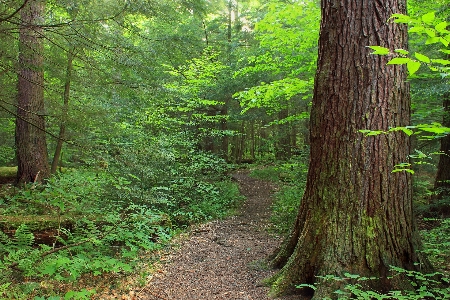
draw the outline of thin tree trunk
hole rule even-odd
[[[66,125],[68,115],[68,111],[70,95],[70,91],[71,81],[73,66],[73,60],[74,56],[73,49],[70,49],[67,54],[67,62],[65,82],[63,100],[63,104],[61,120],[60,128],[56,147],[51,167],[51,174],[56,173],[59,161],[61,156],[62,146],[65,139]]]
[[[221,154],[223,158],[227,161],[228,161],[229,157],[228,149],[229,145],[229,140],[228,133],[225,133],[228,129],[228,122],[227,118],[228,114],[228,106],[229,102],[228,98],[227,98],[221,110],[221,114],[223,117],[221,120],[220,124],[220,128],[223,133],[224,133],[222,137],[221,140]]]
[[[49,170],[45,128],[44,94],[43,33],[43,28],[38,25],[43,23],[43,19],[45,3],[43,0],[29,0],[22,10],[20,10],[21,22],[19,33],[19,64],[18,87],[18,107],[17,111],[15,140],[16,146],[16,155],[18,164],[17,183],[34,182],[39,182],[49,176]]]
[[[443,197],[448,197],[450,194],[450,135],[446,135],[445,137],[441,138],[440,151],[442,153],[439,157],[439,161],[434,185],[435,194],[432,198],[431,201],[430,215],[437,214],[444,217],[450,215],[450,205],[440,205],[439,203]],[[443,122],[443,126],[450,127],[450,94],[444,94],[443,107],[444,111]]]
[[[241,130],[242,134],[240,137],[239,149],[238,156],[238,162],[240,163],[242,162],[245,149],[245,140],[247,136],[246,133],[246,128],[245,123],[246,123],[243,119],[241,125]]]
[[[275,158],[278,160],[285,160],[291,157],[291,145],[289,125],[290,124],[286,123],[282,124],[277,124],[277,131],[275,141]],[[278,119],[283,120],[289,116],[289,109],[282,109],[278,114]]]
[[[255,159],[255,149],[256,145],[255,128],[255,120],[252,120],[250,123],[250,138],[251,142],[250,147],[250,156],[253,162]]]
[[[231,62],[232,40],[232,10],[233,6],[232,4],[232,0],[228,0],[228,5],[227,28],[227,61],[229,66]]]
[[[341,287],[345,282],[325,282],[317,276],[333,275],[342,277],[345,272],[381,278],[377,281],[365,281],[364,285],[382,291],[393,289],[412,289],[407,278],[400,276],[389,278],[391,265],[411,270],[426,270],[430,268],[429,262],[418,251],[420,243],[413,216],[411,186],[411,175],[407,172],[392,172],[397,164],[407,162],[410,149],[409,137],[402,132],[366,137],[359,130],[387,130],[393,127],[409,125],[410,116],[410,100],[405,67],[396,65],[386,66],[389,57],[371,55],[367,45],[380,45],[392,49],[407,48],[407,27],[387,21],[393,13],[406,13],[406,4],[404,0],[390,0],[386,1],[366,0],[335,1],[322,0],[322,17],[319,42],[319,55],[310,122],[311,126],[310,162],[306,188],[293,229],[272,262],[274,266],[283,268],[272,279],[272,291],[276,296],[295,289],[294,285],[299,283],[318,284],[313,299],[335,298],[333,291]]]

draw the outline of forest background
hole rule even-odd
[[[256,175],[282,181],[285,186],[278,196],[273,215],[274,227],[285,234],[295,217],[305,182],[309,150],[309,109],[313,91],[320,17],[319,1],[195,0],[152,1],[86,0],[14,0],[0,2],[0,141],[0,162],[3,182],[0,201],[0,269],[4,275],[0,280],[0,294],[7,298],[44,299],[64,295],[67,299],[89,297],[94,291],[75,284],[86,275],[135,273],[141,250],[157,251],[175,234],[192,224],[226,216],[242,200],[229,174],[237,165],[252,164]],[[447,220],[450,204],[447,194],[450,167],[438,152],[447,152],[445,133],[436,124],[450,125],[445,115],[449,99],[447,72],[423,67],[411,77],[413,125],[431,124],[420,128],[429,135],[412,134],[415,152],[411,154],[412,166],[405,165],[403,170],[416,173],[414,183],[416,210],[433,246],[429,251],[437,267],[448,271],[448,240],[438,240],[448,234],[450,226]],[[409,1],[409,14],[420,19],[426,12],[434,12],[432,20],[426,18],[422,21],[434,26],[448,19],[448,4],[444,1],[427,2]],[[410,50],[439,60],[445,66],[448,53],[439,45],[423,39],[423,35],[410,32]]]

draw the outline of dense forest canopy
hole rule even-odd
[[[178,232],[193,224],[227,216],[242,200],[229,175],[239,166],[276,170],[282,183],[293,190],[289,204],[274,207],[274,222],[281,222],[286,239],[269,264],[283,269],[269,280],[274,296],[293,291],[298,283],[316,289],[315,298],[324,297],[343,287],[342,283],[322,285],[327,274],[338,276],[348,272],[368,277],[390,278],[390,265],[413,272],[419,271],[414,265],[422,262],[422,270],[445,269],[437,257],[445,252],[442,248],[427,258],[422,249],[415,222],[423,217],[441,219],[432,226],[448,231],[450,177],[449,94],[450,37],[447,1],[394,1],[353,1],[239,0],[12,0],[0,2],[0,163],[1,171],[0,214],[4,220],[0,237],[0,270],[6,274],[0,281],[0,296],[13,297],[50,296],[54,291],[21,283],[30,279],[76,282],[84,274],[132,271],[141,250],[156,251]],[[390,289],[413,289],[404,273],[398,280],[368,285],[388,294]],[[77,287],[64,288],[78,290],[78,297],[89,297],[91,291]],[[37,232],[52,231],[51,239],[37,240]],[[336,256],[352,258],[335,265]],[[394,253],[392,242],[402,253]],[[374,239],[384,233],[390,238]],[[316,239],[323,239],[323,243],[310,243]],[[348,238],[331,240],[330,236]],[[348,250],[350,240],[356,243]]]

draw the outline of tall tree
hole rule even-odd
[[[366,45],[381,45],[393,50],[407,47],[407,30],[405,26],[386,21],[394,13],[406,13],[406,0],[393,0],[383,1],[369,0],[329,1],[321,0],[322,17],[320,30],[318,67],[316,74],[310,124],[310,163],[306,188],[293,229],[272,262],[274,266],[283,268],[272,279],[274,295],[285,293],[297,283],[318,283],[313,299],[332,297],[332,292],[344,283],[324,283],[317,277],[329,274],[340,276],[347,272],[364,276],[376,276],[381,280],[366,283],[380,291],[411,288],[407,280],[400,276],[389,279],[390,266],[396,266],[411,270],[421,268],[426,271],[430,264],[416,251],[420,244],[413,218],[410,174],[406,172],[392,172],[396,165],[407,162],[410,149],[409,137],[398,131],[390,134],[364,137],[359,130],[389,130],[389,128],[409,125],[410,105],[409,89],[404,66],[387,65],[388,57],[371,55]]]
[[[66,125],[68,114],[70,94],[70,89],[72,77],[73,65],[74,52],[76,51],[75,48],[71,48],[67,54],[67,62],[65,82],[64,84],[63,103],[61,121],[58,137],[59,137],[56,144],[56,148],[54,154],[51,166],[51,172],[52,174],[56,173],[59,161],[60,162],[63,143],[64,139],[65,139]]]
[[[450,216],[450,202],[447,200],[450,194],[450,135],[447,135],[441,138],[440,149],[441,154],[439,157],[439,161],[437,167],[437,171],[434,186],[435,194],[432,200],[431,209],[432,214],[436,213],[442,216]],[[450,128],[450,90],[446,90],[442,96],[443,100],[442,106],[444,115],[443,116],[442,125]],[[450,10],[450,5],[446,3],[440,6],[440,10],[446,13],[447,17],[447,21],[450,21],[450,17],[448,13]],[[450,55],[447,54],[446,60],[450,59]],[[445,86],[448,87],[448,81],[447,81]],[[442,201],[443,199],[448,201]]]
[[[442,153],[439,157],[439,162],[437,167],[437,171],[434,185],[435,193],[432,201],[431,213],[442,215],[450,215],[450,206],[447,200],[447,203],[440,203],[442,199],[448,197],[450,194],[450,135],[445,135],[447,136],[442,137],[440,143],[440,152]],[[450,126],[450,96],[447,92],[447,94],[443,95],[443,105],[444,113],[442,125],[448,127]]]
[[[20,11],[21,21],[19,33],[19,60],[17,110],[16,127],[16,154],[18,165],[17,181],[20,183],[27,182],[41,181],[49,175],[49,169],[45,129],[44,94],[43,41],[43,28],[42,28],[45,4],[45,0],[29,0],[24,7]]]

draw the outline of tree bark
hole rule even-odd
[[[430,263],[417,252],[420,242],[413,217],[410,174],[406,172],[392,172],[397,164],[407,162],[410,151],[409,137],[398,131],[389,134],[365,137],[358,130],[388,130],[393,127],[409,125],[410,105],[409,89],[404,66],[386,65],[390,57],[371,55],[367,45],[380,45],[390,49],[407,48],[407,27],[387,21],[393,13],[406,13],[406,4],[404,0],[351,0],[345,1],[321,0],[322,16],[319,43],[319,53],[310,123],[310,162],[306,188],[293,229],[272,261],[273,266],[283,268],[271,279],[273,295],[279,295],[293,290],[296,283],[318,283],[313,299],[334,298],[333,291],[340,287],[340,282],[324,282],[316,276],[332,275],[341,276],[346,272],[363,276],[375,276],[381,279],[363,283],[380,291],[411,288],[406,279],[400,276],[388,279],[390,266],[396,266],[412,270],[420,268],[424,270],[430,267]]]
[[[16,155],[18,164],[17,183],[34,182],[39,182],[49,176],[49,170],[45,128],[44,107],[44,86],[43,51],[43,29],[39,24],[43,24],[43,19],[45,3],[43,0],[29,0],[23,9],[20,10],[21,20],[21,24],[19,32],[19,64],[18,87],[18,105],[16,123]]]

